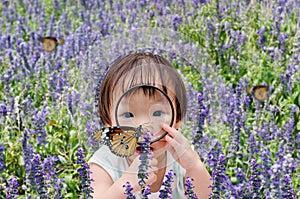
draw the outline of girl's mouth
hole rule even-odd
[[[142,150],[142,147],[141,146],[137,146],[136,148],[136,152],[139,154]],[[153,147],[150,147],[151,152],[153,152]]]

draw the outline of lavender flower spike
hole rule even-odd
[[[184,184],[186,188],[186,190],[184,194],[189,198],[187,199],[198,199],[198,198],[194,192],[194,187],[192,183],[193,179],[189,177],[187,177],[186,180],[185,184]]]
[[[251,175],[249,181],[250,185],[251,197],[254,198],[260,198],[261,196],[261,191],[260,193],[262,181],[261,178],[261,171],[260,173],[259,169],[261,165],[258,164],[254,158],[250,161],[250,171]]]
[[[92,189],[90,185],[91,182],[90,175],[89,165],[86,162],[86,161],[83,148],[80,146],[78,147],[78,151],[76,154],[77,158],[78,156],[77,164],[81,165],[80,166],[80,168],[76,171],[78,171],[82,181],[81,180],[82,189],[82,193],[84,197],[85,198],[89,199],[93,198],[90,194],[92,193]]]
[[[145,180],[146,179],[148,178],[148,174],[147,171],[149,167],[149,161],[151,157],[150,142],[150,133],[148,130],[146,134],[144,137],[144,143],[142,144],[140,144],[141,150],[139,156],[140,163],[138,173],[139,184],[142,189],[144,188],[146,183]]]
[[[5,168],[6,170],[5,161],[5,153],[4,155],[5,150],[4,145],[0,143],[0,173],[4,172]]]
[[[151,195],[150,189],[150,185],[147,185],[143,190],[142,194],[143,198],[144,199],[148,199],[148,195]]]
[[[49,198],[48,189],[45,179],[45,172],[43,167],[42,169],[41,158],[39,154],[36,154],[31,161],[31,162],[33,165],[34,172],[35,184],[37,188],[37,192],[38,192],[41,199],[48,198]]]
[[[159,198],[166,199],[172,199],[172,182],[174,181],[174,177],[175,173],[174,174],[173,170],[170,170],[166,176],[165,174],[166,179],[165,180],[162,184],[164,187],[165,188],[159,191],[160,193]]]
[[[6,199],[17,199],[19,198],[18,187],[19,185],[16,177],[14,176],[13,176],[7,180],[7,184],[8,184],[6,188],[6,190],[7,194]]]
[[[126,199],[136,199],[136,198],[132,193],[133,188],[131,186],[129,182],[126,182],[126,184],[122,186],[125,188],[125,193],[123,194],[126,194]]]
[[[292,187],[292,182],[291,178],[289,174],[285,174],[281,182],[281,197],[285,199],[296,199],[295,193]]]

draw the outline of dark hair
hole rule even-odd
[[[185,87],[183,82],[181,76],[169,61],[162,57],[151,53],[134,53],[117,60],[109,69],[103,80],[100,88],[98,105],[100,118],[104,124],[111,125],[111,118],[110,111],[112,107],[113,93],[118,85],[122,86],[121,92],[123,93],[130,88],[137,85],[147,84],[149,85],[158,84],[162,85],[162,90],[169,95],[171,90],[174,96],[176,117],[176,122],[182,120],[186,113],[187,99]],[[153,91],[144,91],[145,94],[152,95]]]

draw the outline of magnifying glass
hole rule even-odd
[[[109,127],[105,127],[95,133],[94,137],[101,143],[108,146],[115,155],[122,157],[127,157],[133,155],[136,150],[136,147],[145,143],[144,137],[149,130],[150,134],[150,144],[158,141],[168,134],[162,128],[162,124],[166,123],[172,126],[174,121],[174,107],[169,97],[164,91],[157,87],[150,85],[139,85],[131,88],[121,95],[116,105],[115,114],[115,120],[118,126]]]
[[[148,130],[150,133],[150,144],[158,141],[168,134],[162,128],[162,124],[166,123],[172,126],[174,121],[174,108],[172,102],[169,97],[164,91],[157,87],[152,85],[144,85],[140,85],[132,87],[124,93],[121,96],[117,102],[115,112],[115,119],[117,126],[123,126],[132,127],[139,130],[139,135],[137,144],[141,144],[145,143],[144,138]]]

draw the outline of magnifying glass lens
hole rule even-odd
[[[130,92],[123,94],[119,101],[118,108],[116,111],[117,120],[120,126],[141,127],[142,134],[139,138],[138,142],[144,142],[144,137],[149,130],[151,136],[149,140],[154,140],[159,139],[162,135],[163,137],[165,132],[162,128],[162,124],[166,123],[171,125],[172,121],[172,109],[170,101],[162,92],[154,87],[142,87],[134,89]]]

